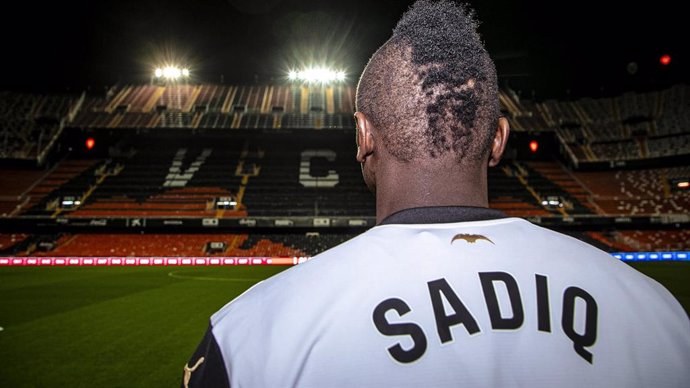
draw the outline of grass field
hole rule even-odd
[[[208,324],[208,317],[227,302],[258,281],[281,271],[287,267],[196,267],[180,268],[152,267],[6,267],[0,269],[0,349],[0,387],[179,387],[182,367],[195,348]],[[681,302],[686,310],[690,312],[690,263],[667,262],[663,263],[640,263],[633,266],[664,284]]]

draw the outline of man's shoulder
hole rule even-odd
[[[679,317],[682,322],[686,322],[684,310],[676,298],[664,286],[654,279],[601,249],[572,236],[526,222],[532,230],[540,235],[541,241],[535,242],[535,252],[540,247],[549,252],[557,252],[556,265],[562,272],[572,278],[580,278],[613,295],[621,296],[621,302],[633,304],[638,303],[638,307],[643,303],[648,306],[653,306],[655,311],[665,310]]]
[[[358,267],[357,261],[361,260],[361,255],[357,254],[362,248],[364,236],[360,235],[339,245],[321,253],[302,263],[289,268],[254,285],[220,309],[211,318],[212,325],[228,316],[231,311],[235,314],[240,310],[245,314],[252,315],[260,312],[258,306],[285,305],[297,299],[303,300],[313,298],[319,288],[323,288],[323,282],[334,283],[349,283],[351,277],[355,276],[354,269]]]

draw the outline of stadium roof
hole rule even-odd
[[[198,81],[234,83],[269,82],[300,63],[345,67],[355,80],[372,52],[387,39],[398,18],[413,1],[375,0],[201,0],[197,1],[103,0],[47,3],[16,2],[7,23],[2,24],[5,71],[0,78],[0,89],[25,89],[40,91],[92,88],[97,89],[116,83],[147,82],[157,61],[178,61],[189,67]],[[687,82],[687,51],[683,40],[685,35],[680,2],[650,2],[642,6],[626,3],[582,1],[568,3],[549,1],[476,0],[472,2],[482,22],[480,31],[497,63],[502,81],[523,92],[536,91],[537,97],[562,96],[567,88],[575,95],[591,95],[600,91],[612,93],[631,89],[660,88],[669,83]],[[662,69],[658,58],[666,52],[672,56],[672,64]],[[636,69],[627,66],[636,61]]]

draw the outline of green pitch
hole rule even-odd
[[[683,306],[686,312],[690,316],[690,263],[686,262],[641,262],[632,264],[633,267],[659,282],[669,290]]]
[[[96,267],[10,268],[0,268],[0,353],[0,387],[179,387],[183,367],[205,332],[210,315],[256,282],[281,271],[287,267],[199,267],[177,268],[153,267]]]
[[[154,267],[94,268],[74,267],[32,268],[6,267],[0,269],[0,349],[0,387],[179,387],[183,366],[201,338],[208,324],[208,317],[230,300],[258,281],[281,271],[287,267],[200,267],[178,268]],[[690,263],[642,263],[634,266],[661,282],[690,310]]]

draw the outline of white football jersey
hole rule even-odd
[[[209,331],[186,368],[185,379],[189,386],[276,387],[690,387],[690,319],[675,298],[660,284],[602,251],[580,241],[517,218],[502,218],[490,209],[448,207],[412,209],[395,214],[380,225],[347,242],[252,287],[212,316]]]

